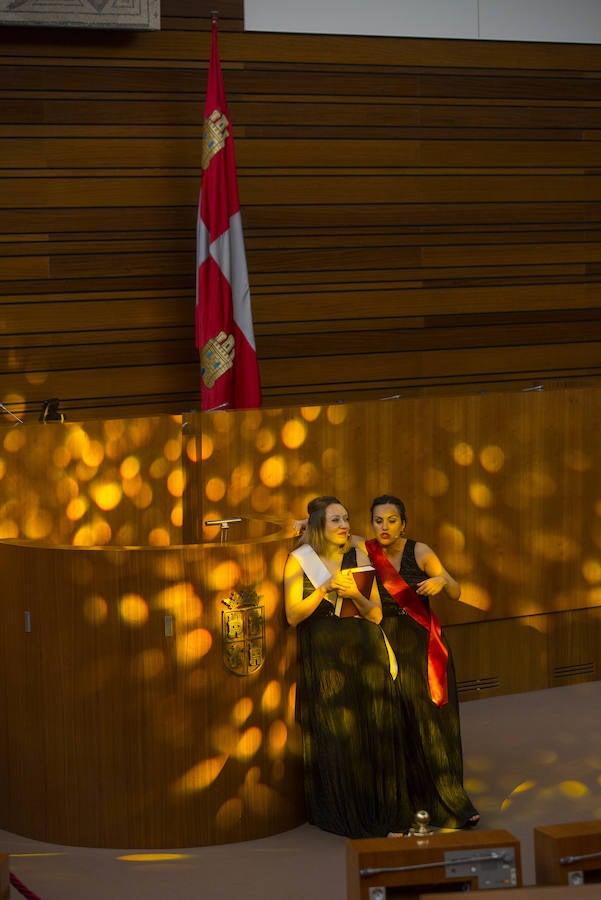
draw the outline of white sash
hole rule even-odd
[[[331,573],[315,551],[309,544],[303,544],[289,554],[296,558],[305,573],[315,588],[319,588],[331,578]]]
[[[290,555],[296,559],[315,588],[318,588],[329,580],[332,576],[332,574],[312,547],[308,544],[304,544],[292,551]],[[398,663],[395,655],[386,635],[380,625],[379,627],[385,643],[389,661],[389,671],[394,681],[398,674]],[[362,617],[358,613],[358,617]]]

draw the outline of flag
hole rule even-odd
[[[226,101],[218,52],[217,20],[213,18],[211,51],[204,116],[202,152],[202,170],[197,227],[196,343],[201,359],[201,409],[206,410],[221,408],[251,408],[260,406],[261,394],[253,327],[250,294],[239,203],[231,120]]]

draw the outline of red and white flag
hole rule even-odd
[[[196,342],[201,358],[201,409],[206,410],[221,408],[252,408],[260,406],[261,394],[253,327],[249,283],[242,229],[230,114],[226,102],[218,51],[217,22],[213,19],[211,53],[205,107],[202,152],[202,175],[197,226]]]

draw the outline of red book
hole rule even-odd
[[[375,570],[372,566],[368,565],[342,570],[353,574],[356,585],[360,592],[365,597],[369,599],[371,592],[375,575]],[[338,596],[335,607],[335,614],[340,617],[346,617],[360,615],[359,611],[351,599]]]

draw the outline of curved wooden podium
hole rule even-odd
[[[0,741],[0,827],[37,839],[84,846],[149,847],[197,846],[250,839],[289,829],[304,821],[300,767],[293,706],[294,652],[274,587],[288,543],[279,539],[260,542],[165,548],[83,549],[0,543],[3,598],[0,610],[0,691],[3,718]],[[256,584],[261,597],[251,664],[236,652],[232,671],[232,640],[223,635],[223,599],[235,584]],[[244,639],[233,627],[233,640]]]

